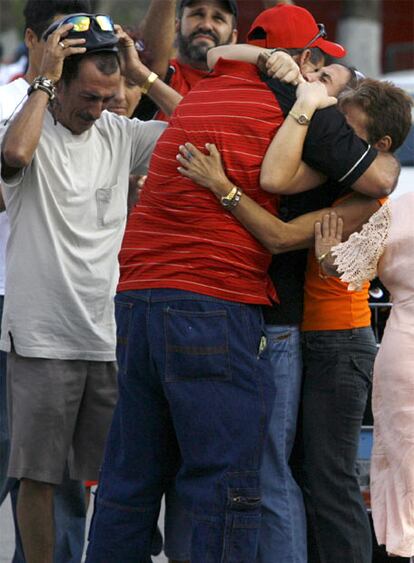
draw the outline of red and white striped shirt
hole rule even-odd
[[[255,67],[246,63],[220,60],[214,72],[195,86],[186,96],[177,108],[168,127],[160,138],[154,151],[147,180],[139,203],[130,215],[120,255],[121,275],[118,291],[159,288],[181,289],[237,302],[257,304],[266,304],[277,296],[267,273],[271,257],[269,252],[227,211],[222,207],[213,194],[178,173],[176,157],[179,145],[189,141],[202,151],[206,143],[214,143],[221,154],[225,169],[231,181],[271,213],[276,213],[277,196],[264,192],[259,185],[260,168],[265,151],[283,120],[283,115],[274,95],[261,80]]]

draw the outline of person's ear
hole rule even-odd
[[[383,137],[378,141],[374,144],[374,148],[375,148],[381,152],[388,152],[391,150],[392,144],[392,140],[390,136],[386,135]]]
[[[298,61],[297,61],[300,68],[302,70],[307,63],[309,63],[311,57],[311,53],[310,49],[304,49],[299,55]]]
[[[306,72],[315,72],[321,69],[324,65],[325,61],[324,57],[319,58],[318,63],[312,62],[312,53],[311,49],[304,49],[300,54],[294,57],[295,61],[298,64],[302,74]]]
[[[32,29],[28,28],[25,30],[24,41],[26,46],[29,50],[34,48],[34,46],[38,44],[39,40],[40,40],[36,34]]]
[[[175,31],[177,34],[180,30],[181,20],[180,18],[176,18],[175,23]]]
[[[230,43],[231,44],[236,44],[238,39],[238,30],[233,28]]]

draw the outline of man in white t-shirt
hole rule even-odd
[[[114,28],[110,17],[76,14],[53,24],[45,33],[46,46],[40,76],[31,83],[28,99],[6,130],[2,130],[1,173],[10,223],[10,235],[7,253],[7,290],[0,347],[8,352],[12,433],[9,475],[20,480],[19,503],[19,522],[26,558],[32,562],[50,563],[53,559],[53,498],[55,486],[61,482],[65,465],[68,460],[71,477],[81,480],[97,479],[107,429],[116,397],[114,294],[118,278],[117,256],[126,222],[128,177],[130,173],[145,174],[152,150],[166,124],[126,119],[103,111],[119,88],[120,70]],[[120,32],[122,51],[129,80],[137,79],[138,58],[132,41]]]
[[[42,39],[42,35],[52,22],[74,12],[91,12],[90,0],[27,0],[24,8],[25,30],[24,40],[28,51],[28,65],[24,75],[0,87],[0,123],[8,119],[19,110],[26,99],[27,91],[30,84],[39,73],[45,43]],[[86,519],[85,490],[83,482],[70,479],[66,469],[63,480],[56,490],[54,508],[55,532],[56,537],[54,557],[55,563],[74,563],[80,561],[82,555],[84,540],[84,531]],[[17,517],[17,500],[19,480],[7,478],[7,469],[10,445],[7,406],[6,375],[6,353],[0,350],[0,506],[9,493],[15,521]],[[5,260],[9,226],[7,215],[2,204],[0,215],[0,320],[2,316],[5,289]],[[25,557],[17,524],[15,530],[15,549],[12,563],[25,563]]]

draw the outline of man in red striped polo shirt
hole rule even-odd
[[[291,86],[280,84],[275,94],[268,88],[253,65],[220,60],[211,76],[197,84],[179,105],[155,150],[141,199],[131,215],[121,252],[121,278],[116,303],[120,397],[109,436],[91,534],[87,563],[107,561],[149,561],[152,534],[156,524],[162,493],[175,476],[178,490],[193,514],[191,560],[197,563],[206,561],[248,563],[255,561],[260,522],[260,491],[259,474],[262,451],[274,398],[273,380],[264,335],[260,306],[277,297],[267,275],[271,255],[228,213],[240,200],[240,191],[235,187],[221,201],[177,172],[176,147],[189,141],[201,149],[208,141],[219,147],[230,180],[272,213],[276,212],[277,199],[260,189],[259,176],[262,157],[271,140],[294,101]],[[326,150],[320,151],[316,130],[303,157],[332,177],[352,183],[367,171],[377,154],[341,127],[322,130]],[[348,151],[329,151],[330,145],[338,146],[338,132]]]
[[[177,170],[176,152],[178,145],[190,139],[198,146],[208,142],[222,143],[229,148],[224,154],[226,166],[236,182],[272,213],[276,213],[276,197],[259,189],[260,165],[266,148],[283,120],[283,115],[274,95],[261,80],[255,67],[246,63],[222,61],[213,75],[198,86],[182,102],[171,120],[167,135],[161,137],[141,199],[130,216],[130,225],[121,250],[122,275],[116,304],[119,342],[119,382],[121,394],[107,448],[108,463],[104,464],[88,559],[92,562],[105,560],[124,561],[148,560],[153,527],[156,523],[162,493],[179,468],[176,487],[194,513],[192,561],[220,561],[225,545],[233,561],[254,562],[260,521],[259,470],[262,450],[274,397],[260,307],[276,296],[267,274],[271,255],[207,191],[182,177]],[[127,510],[112,509],[116,503]]]

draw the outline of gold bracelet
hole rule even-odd
[[[154,83],[159,77],[155,72],[151,72],[148,76],[144,83],[141,87],[141,92],[143,95],[147,95]]]
[[[328,251],[322,254],[318,257],[316,258],[318,263],[318,274],[319,278],[324,280],[328,278],[329,276],[324,273],[322,264],[325,258],[330,254],[331,250]]]

